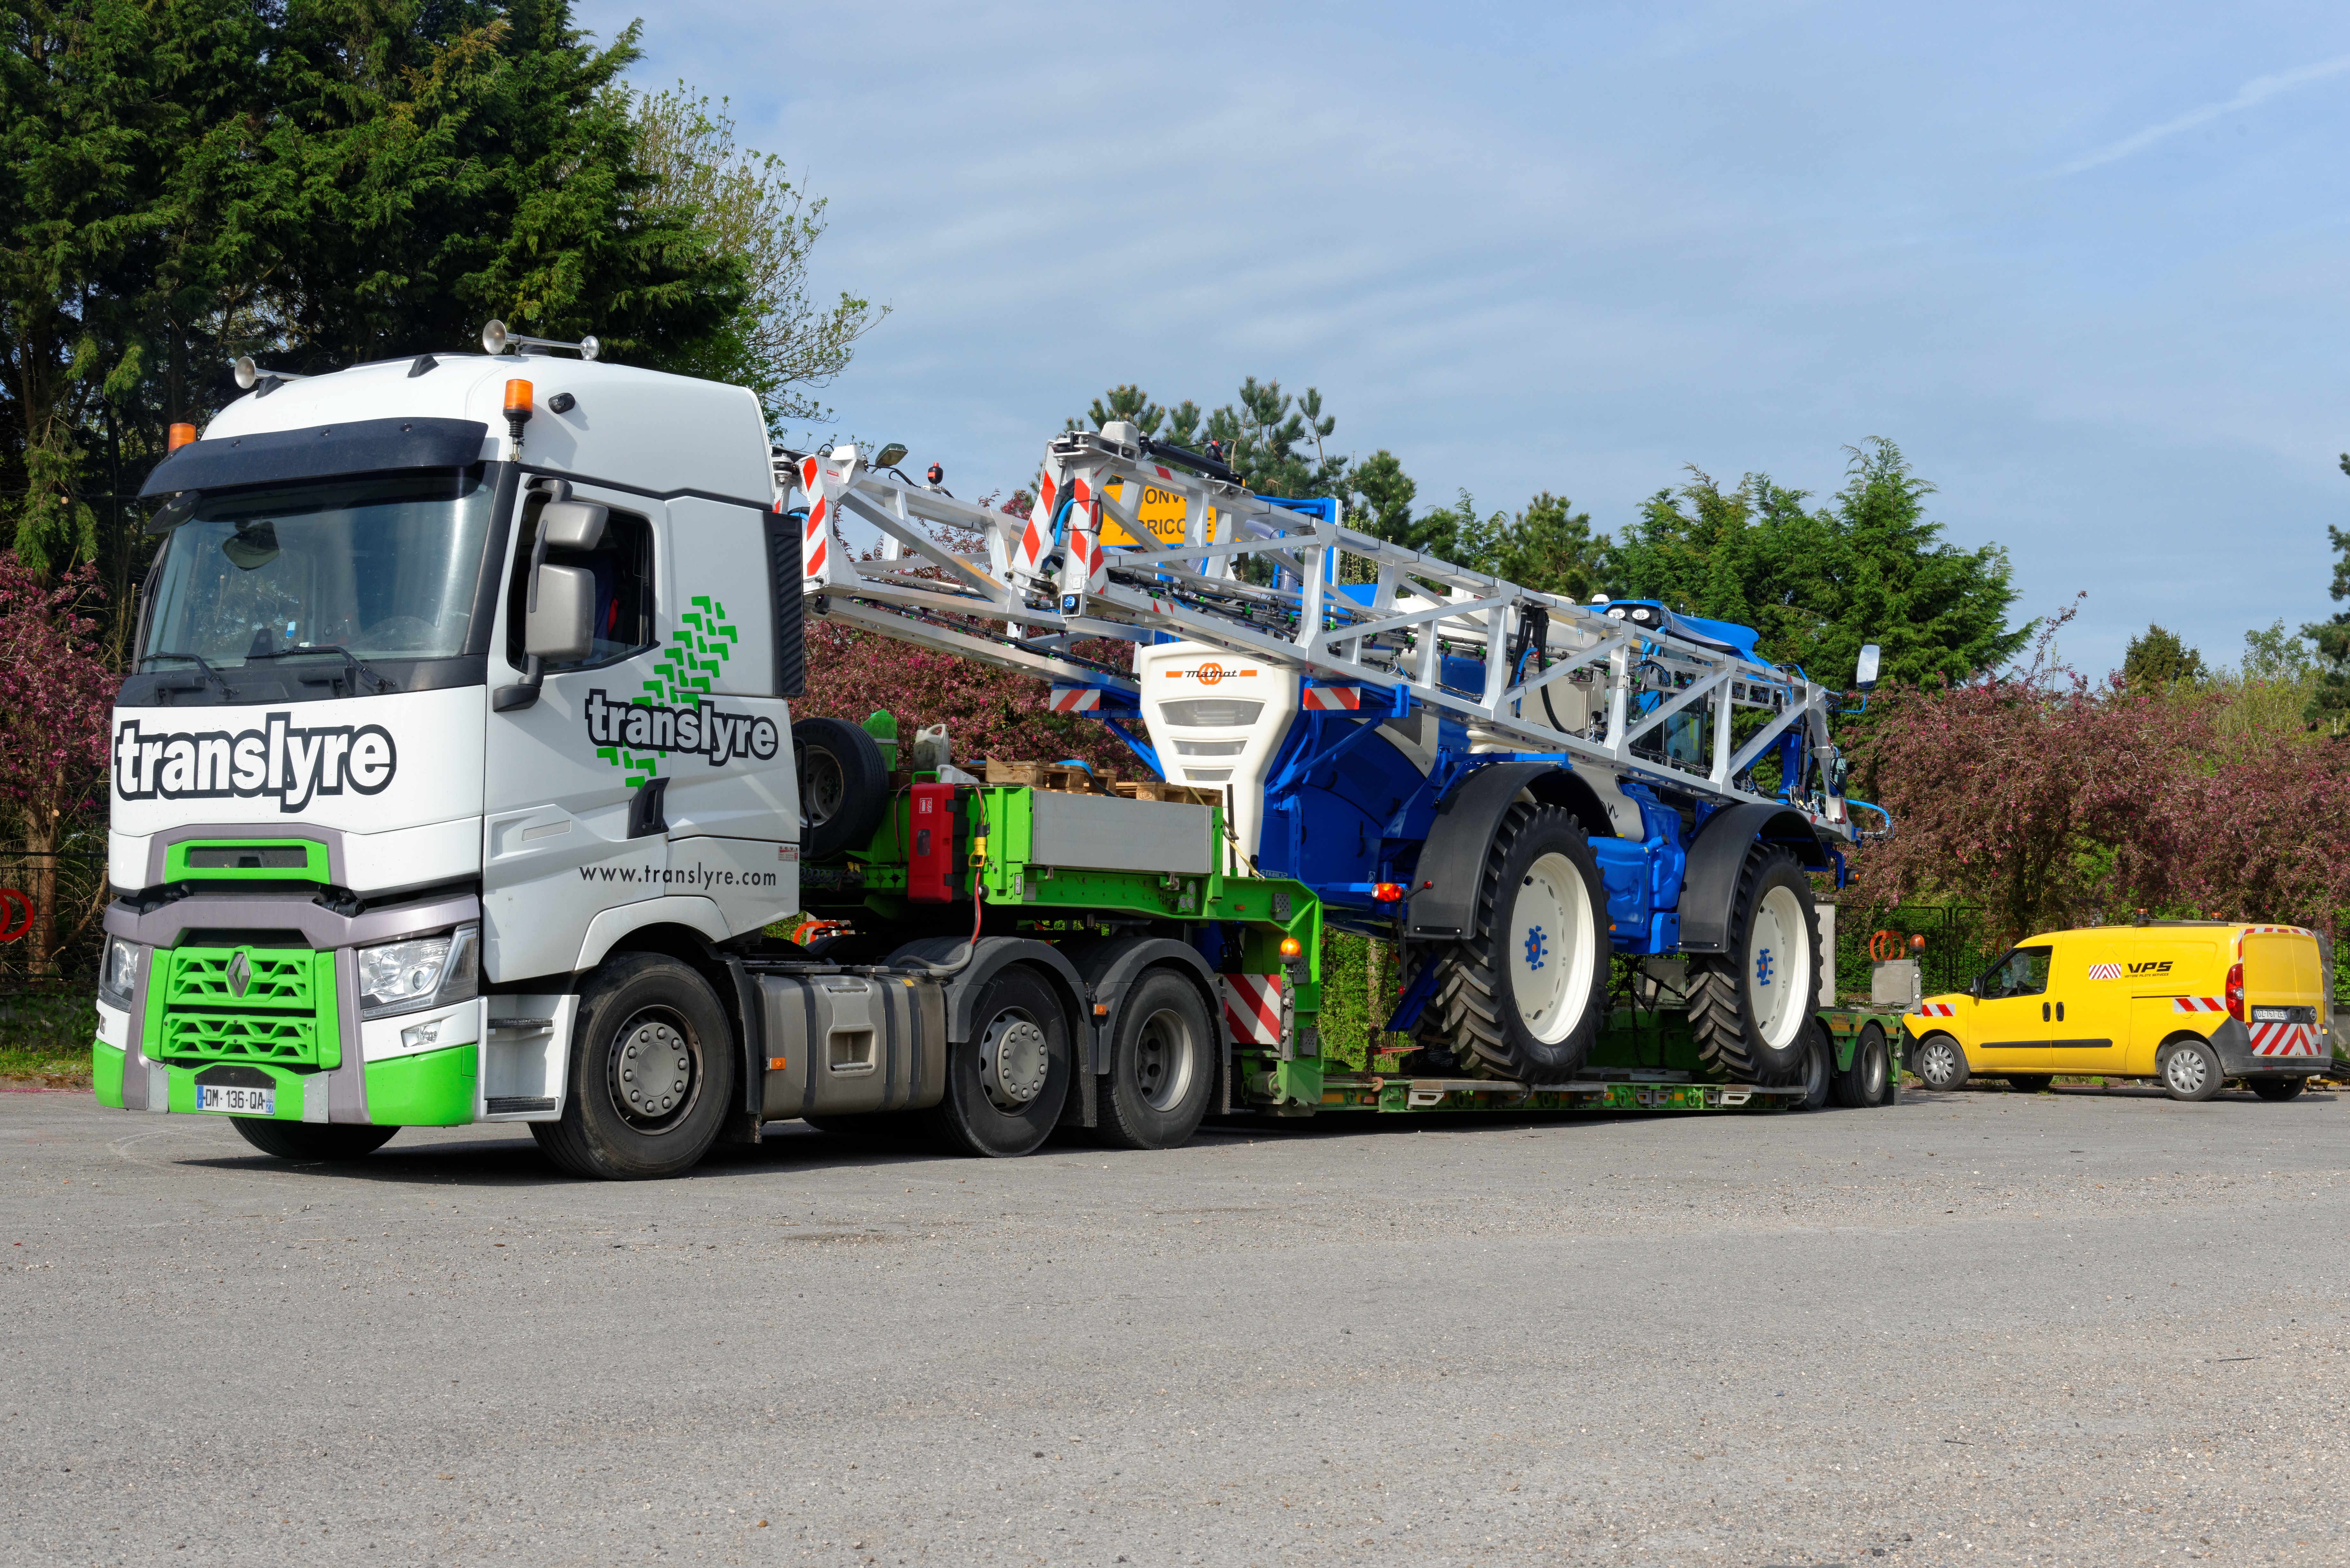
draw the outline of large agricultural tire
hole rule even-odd
[[[1110,1072],[1097,1078],[1100,1135],[1102,1142],[1138,1150],[1169,1149],[1183,1144],[1196,1131],[1214,1095],[1219,1052],[1211,1013],[1194,984],[1173,970],[1162,967],[1148,971],[1127,995],[1110,1051]]]
[[[801,855],[805,861],[824,861],[868,845],[882,822],[889,798],[889,774],[877,742],[859,726],[835,718],[808,718],[793,724],[792,737],[801,812]]]
[[[1605,1019],[1610,957],[1604,885],[1583,827],[1572,813],[1520,800],[1506,809],[1487,850],[1470,939],[1455,943],[1436,959],[1443,970],[1428,1007],[1436,1023],[1421,1032],[1471,1075],[1509,1078],[1535,1085],[1569,1082],[1581,1071]]]
[[[542,1153],[572,1176],[605,1179],[638,1179],[679,1175],[698,1162],[714,1142],[737,1096],[737,1045],[730,1020],[701,974],[676,960],[651,953],[627,953],[611,959],[589,980],[581,995],[572,1038],[569,1086],[560,1120],[528,1124]]]
[[[1731,1081],[1776,1086],[1798,1081],[1822,966],[1816,914],[1807,876],[1792,852],[1759,842],[1750,849],[1733,896],[1726,953],[1691,959],[1687,1014],[1701,1061],[1710,1070]]]
[[[258,1151],[276,1158],[308,1162],[353,1160],[369,1154],[390,1140],[399,1129],[395,1127],[352,1124],[317,1124],[243,1116],[230,1118],[236,1131]]]
[[[937,1134],[954,1149],[981,1157],[1009,1158],[1028,1154],[1043,1144],[1059,1121],[1073,1077],[1072,1025],[1058,991],[1035,968],[1013,963],[988,980],[972,1003],[972,1039],[949,1047],[944,1098],[927,1114]]]

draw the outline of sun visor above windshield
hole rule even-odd
[[[480,421],[426,418],[364,420],[303,429],[258,432],[189,442],[157,463],[140,493],[142,498],[292,480],[305,480],[382,471],[460,468],[482,461],[489,427]]]

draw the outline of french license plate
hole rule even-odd
[[[250,1116],[275,1116],[275,1089],[198,1085],[196,1088],[196,1109],[200,1111]]]

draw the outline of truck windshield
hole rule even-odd
[[[478,468],[451,473],[356,477],[208,494],[171,536],[152,577],[152,603],[140,649],[141,670],[184,668],[198,661],[218,670],[312,649],[347,653],[358,659],[428,659],[462,655],[468,648],[494,497]]]

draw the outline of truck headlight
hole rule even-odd
[[[99,984],[99,994],[107,1002],[125,1011],[130,1009],[144,947],[122,938],[109,936],[101,960]]]
[[[468,923],[442,935],[406,940],[359,950],[357,954],[362,1019],[403,1012],[473,999],[478,993],[478,926]]]

